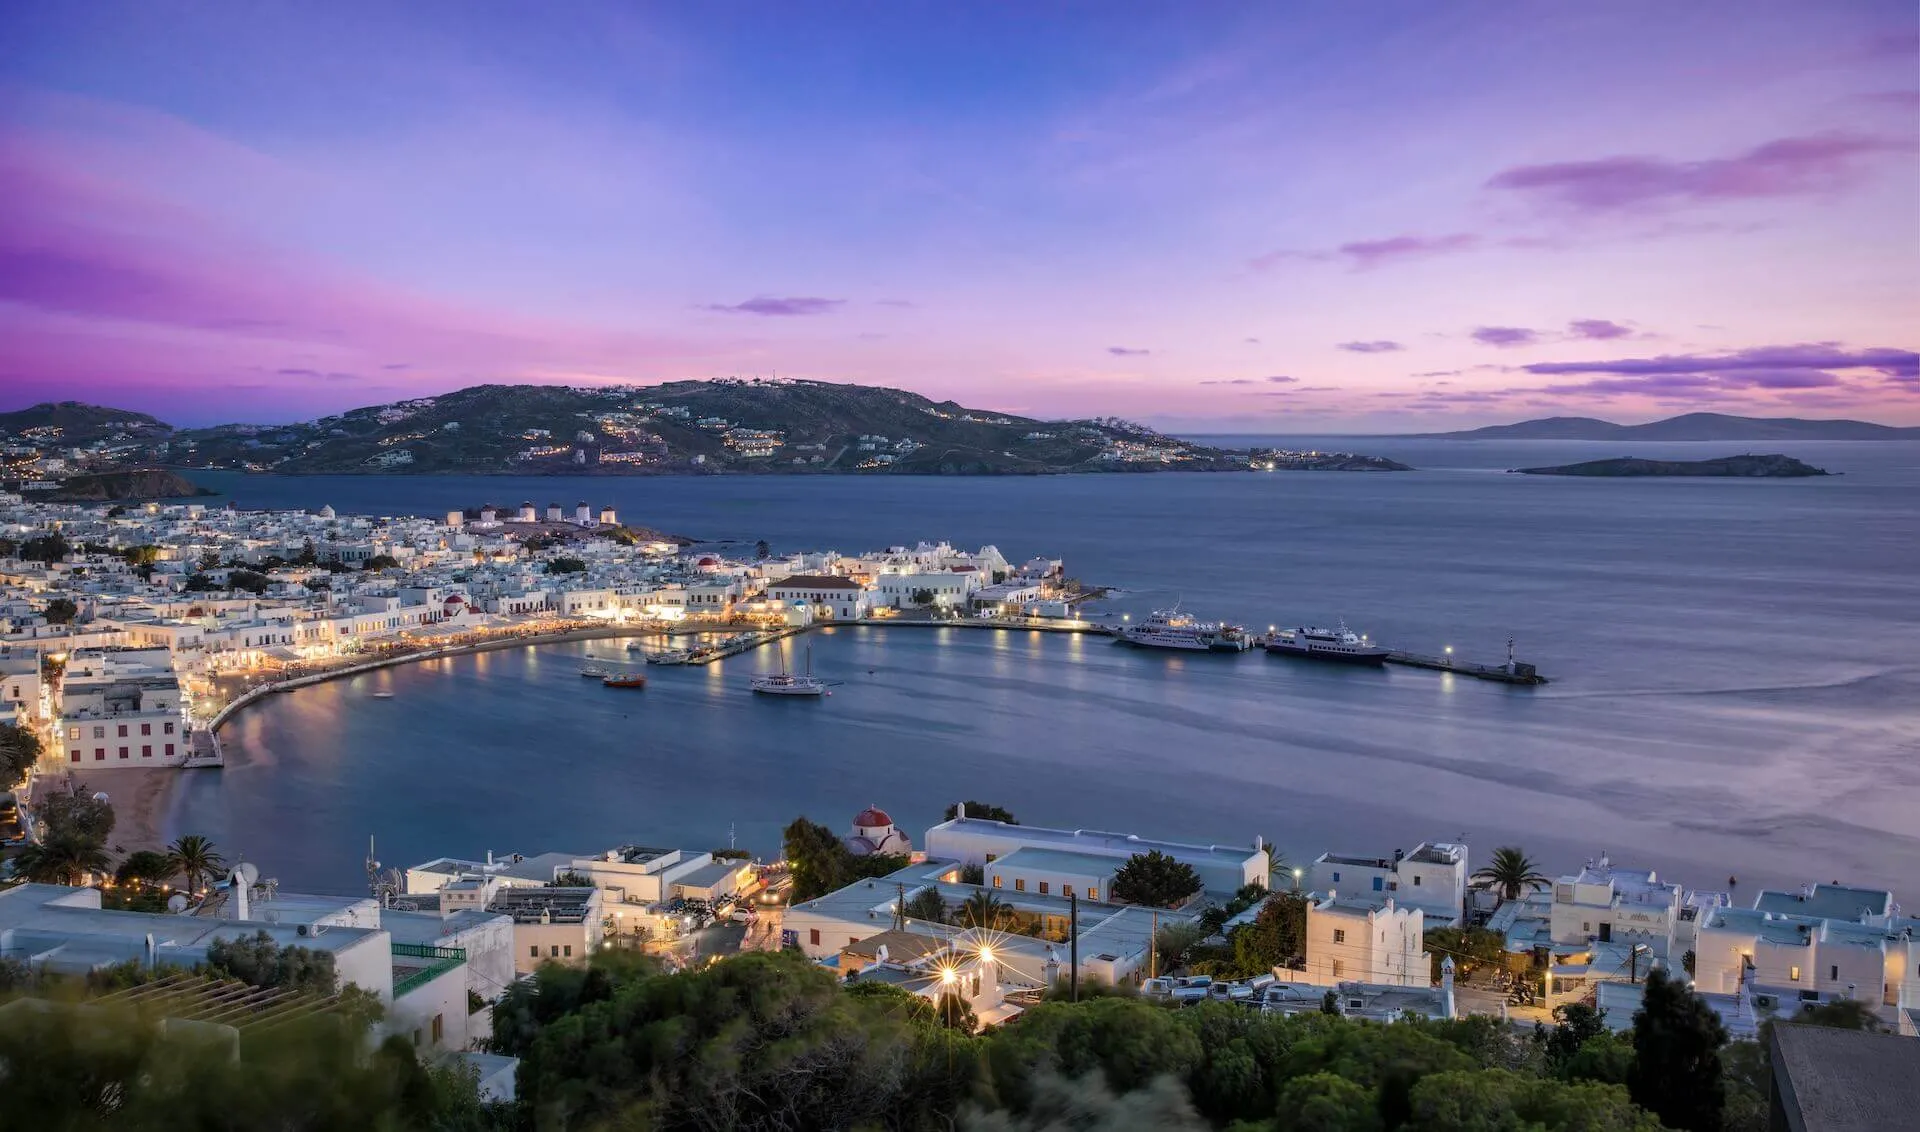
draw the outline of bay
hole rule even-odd
[[[770,855],[783,825],[800,812],[840,829],[860,807],[877,802],[917,836],[961,797],[1001,803],[1034,823],[1240,843],[1264,835],[1298,863],[1327,848],[1371,854],[1466,835],[1478,858],[1516,842],[1559,871],[1603,852],[1704,887],[1840,879],[1912,890],[1920,849],[1920,443],[1610,444],[1287,437],[1259,442],[1369,452],[1413,463],[1419,472],[1004,477],[283,477],[193,473],[243,506],[430,515],[487,501],[614,504],[624,519],[705,539],[854,551],[929,538],[1065,558],[1070,575],[1124,590],[1107,608],[1137,614],[1171,604],[1253,626],[1341,619],[1391,646],[1497,662],[1510,638],[1554,683],[1524,690],[1415,670],[1347,671],[1262,656],[1187,658],[1131,651],[1101,640],[958,630],[842,628],[811,635],[816,671],[847,682],[825,701],[800,704],[751,698],[745,676],[783,662],[771,649],[707,668],[660,672],[642,694],[612,692],[576,675],[585,658],[622,659],[612,641],[506,651],[407,666],[272,698],[228,724],[229,767],[185,776],[169,825],[210,835],[292,887],[353,891],[369,833],[391,864],[492,849],[592,851],[620,841],[711,847],[728,839]],[[1845,475],[1809,480],[1591,480],[1505,475],[1504,469],[1623,455],[1696,460],[1753,449],[1784,452]]]

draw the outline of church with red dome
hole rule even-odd
[[[852,832],[842,842],[855,857],[877,854],[912,854],[911,838],[895,826],[892,818],[875,804],[870,806],[854,816]]]

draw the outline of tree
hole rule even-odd
[[[957,917],[961,923],[972,928],[1007,931],[1014,918],[1013,909],[988,889],[981,889],[968,896],[958,910]]]
[[[1256,975],[1288,964],[1305,953],[1306,920],[1308,899],[1304,894],[1288,892],[1272,895],[1261,907],[1253,922],[1237,928],[1231,936],[1236,967],[1244,974]]]
[[[771,552],[769,544],[766,539],[756,540],[754,551],[757,560],[765,560],[771,556]]]
[[[1454,960],[1457,978],[1464,981],[1482,967],[1497,968],[1506,961],[1505,938],[1499,933],[1484,928],[1447,926],[1433,929],[1425,933],[1425,944],[1432,958],[1432,980],[1437,983],[1440,979],[1442,962],[1449,956]]]
[[[244,591],[258,595],[264,593],[270,586],[271,580],[267,575],[250,569],[234,569],[229,572],[227,585],[231,589]]]
[[[1545,1051],[1549,1066],[1561,1071],[1588,1040],[1610,1032],[1604,1021],[1605,1012],[1577,1001],[1555,1008],[1556,1026],[1550,1031],[1545,1044]]]
[[[1792,1024],[1861,1031],[1879,1031],[1885,1028],[1874,1011],[1864,1003],[1850,998],[1841,998],[1822,1003],[1804,1005],[1791,1020]]]
[[[374,572],[399,567],[399,560],[391,555],[385,554],[377,554],[368,558],[362,565],[362,570],[368,572]]]
[[[204,971],[216,977],[234,979],[258,988],[286,988],[330,996],[339,989],[333,952],[299,947],[280,947],[264,929],[251,936],[215,940],[207,946]]]
[[[578,888],[594,886],[591,878],[571,869],[567,869],[555,875],[554,879],[546,884],[546,887],[569,887]]]
[[[38,843],[25,846],[14,859],[14,867],[20,875],[33,882],[77,886],[84,884],[89,874],[106,874],[111,868],[102,844],[72,830],[54,830]]]
[[[961,995],[953,992],[943,993],[935,1006],[935,1013],[941,1025],[949,1029],[971,1034],[978,1028],[978,1021],[971,1007]]]
[[[122,886],[143,887],[158,887],[168,882],[179,871],[167,854],[149,850],[138,850],[128,855],[115,871],[115,883]]]
[[[225,862],[210,840],[200,835],[184,835],[176,840],[167,853],[174,872],[182,875],[190,892],[200,892],[202,878],[211,879],[224,867]]]
[[[17,556],[24,561],[33,561],[49,564],[61,562],[73,549],[61,533],[56,532],[48,535],[36,536],[27,540],[18,547]]]
[[[294,564],[299,566],[308,567],[316,566],[319,560],[315,544],[311,538],[307,538],[303,543],[302,547],[294,559]]]
[[[1659,1118],[1662,1125],[1687,1132],[1713,1132],[1720,1127],[1726,1097],[1719,1051],[1728,1039],[1725,1029],[1713,1009],[1683,984],[1655,968],[1647,977],[1642,1005],[1635,1015],[1633,1032],[1634,1062],[1627,1082],[1633,1101]]]
[[[1520,899],[1523,893],[1534,891],[1552,884],[1552,879],[1538,872],[1536,864],[1519,847],[1507,846],[1495,850],[1489,865],[1477,871],[1472,878],[1473,887],[1495,892],[1503,902]]]
[[[910,600],[914,605],[927,606],[934,603],[935,595],[931,589],[923,588],[917,588],[910,593]]]
[[[78,606],[72,599],[61,597],[50,600],[42,613],[50,624],[65,625],[72,623],[78,612]]]
[[[197,560],[197,570],[201,572],[211,571],[218,568],[220,564],[219,551],[210,548],[202,553]]]
[[[934,922],[945,922],[947,913],[945,902],[936,888],[930,886],[922,889],[903,905],[903,915],[913,919]]]
[[[0,789],[9,789],[23,780],[39,759],[42,749],[41,743],[36,733],[31,730],[20,728],[12,724],[0,723]]]
[[[555,557],[546,563],[546,573],[551,574],[581,573],[585,571],[587,567],[586,562],[578,557]]]
[[[960,871],[960,882],[969,885],[981,885],[985,884],[984,867],[981,863],[968,863],[962,865]]]
[[[1279,1092],[1279,1109],[1292,1115],[1286,1127],[1299,1132],[1373,1132],[1382,1127],[1373,1091],[1333,1073],[1319,1072],[1289,1080]]]
[[[1019,824],[1014,815],[1003,807],[971,800],[961,803],[949,804],[945,810],[943,820],[950,821],[958,817],[961,805],[965,806],[966,816],[970,819],[981,819],[997,821],[1011,825]]]
[[[109,802],[87,793],[85,785],[69,779],[66,790],[54,790],[35,804],[34,812],[47,836],[69,831],[82,839],[104,846],[115,824],[115,814]]]
[[[1128,903],[1158,907],[1171,907],[1182,903],[1203,887],[1199,877],[1191,866],[1157,850],[1131,856],[1116,873],[1109,891],[1114,899]]]
[[[794,820],[783,833],[785,855],[793,880],[792,902],[797,904],[844,886],[846,850],[838,835],[826,826],[810,821],[803,816]]]

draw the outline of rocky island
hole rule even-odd
[[[210,496],[215,493],[174,472],[163,469],[127,469],[76,475],[61,481],[44,499],[54,502],[125,502]]]
[[[1748,454],[1695,461],[1665,461],[1637,458],[1619,458],[1590,461],[1560,466],[1514,469],[1518,474],[1601,477],[1701,477],[1794,478],[1830,475],[1827,471],[1781,454],[1755,455]]]

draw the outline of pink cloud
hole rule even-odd
[[[1248,260],[1248,267],[1262,272],[1288,260],[1324,261],[1343,260],[1356,270],[1364,270],[1407,261],[1468,251],[1479,245],[1480,237],[1471,234],[1461,233],[1436,237],[1405,235],[1348,242],[1330,250],[1275,250]]]
[[[1352,341],[1338,344],[1338,348],[1345,351],[1359,353],[1374,353],[1397,352],[1406,349],[1402,344],[1391,340],[1373,340],[1371,341]]]
[[[1532,329],[1517,327],[1483,326],[1472,330],[1470,337],[1481,344],[1502,348],[1509,348],[1537,344],[1540,335]]]
[[[1629,327],[1604,319],[1583,319],[1571,321],[1568,325],[1569,332],[1573,337],[1591,340],[1609,340],[1629,336],[1632,332]]]
[[[704,309],[720,312],[778,317],[810,316],[830,313],[844,305],[845,300],[814,297],[779,297],[757,296],[736,304],[707,304]]]
[[[1133,348],[1118,346],[1109,346],[1106,351],[1111,355],[1118,357],[1140,357],[1150,355],[1151,350],[1143,348]]]
[[[1592,160],[1519,166],[1498,173],[1487,182],[1487,187],[1525,195],[1547,205],[1587,214],[1728,200],[1814,195],[1850,186],[1860,176],[1863,157],[1908,146],[1882,138],[1842,132],[1773,140],[1730,158],[1681,161],[1645,156],[1618,156]]]

